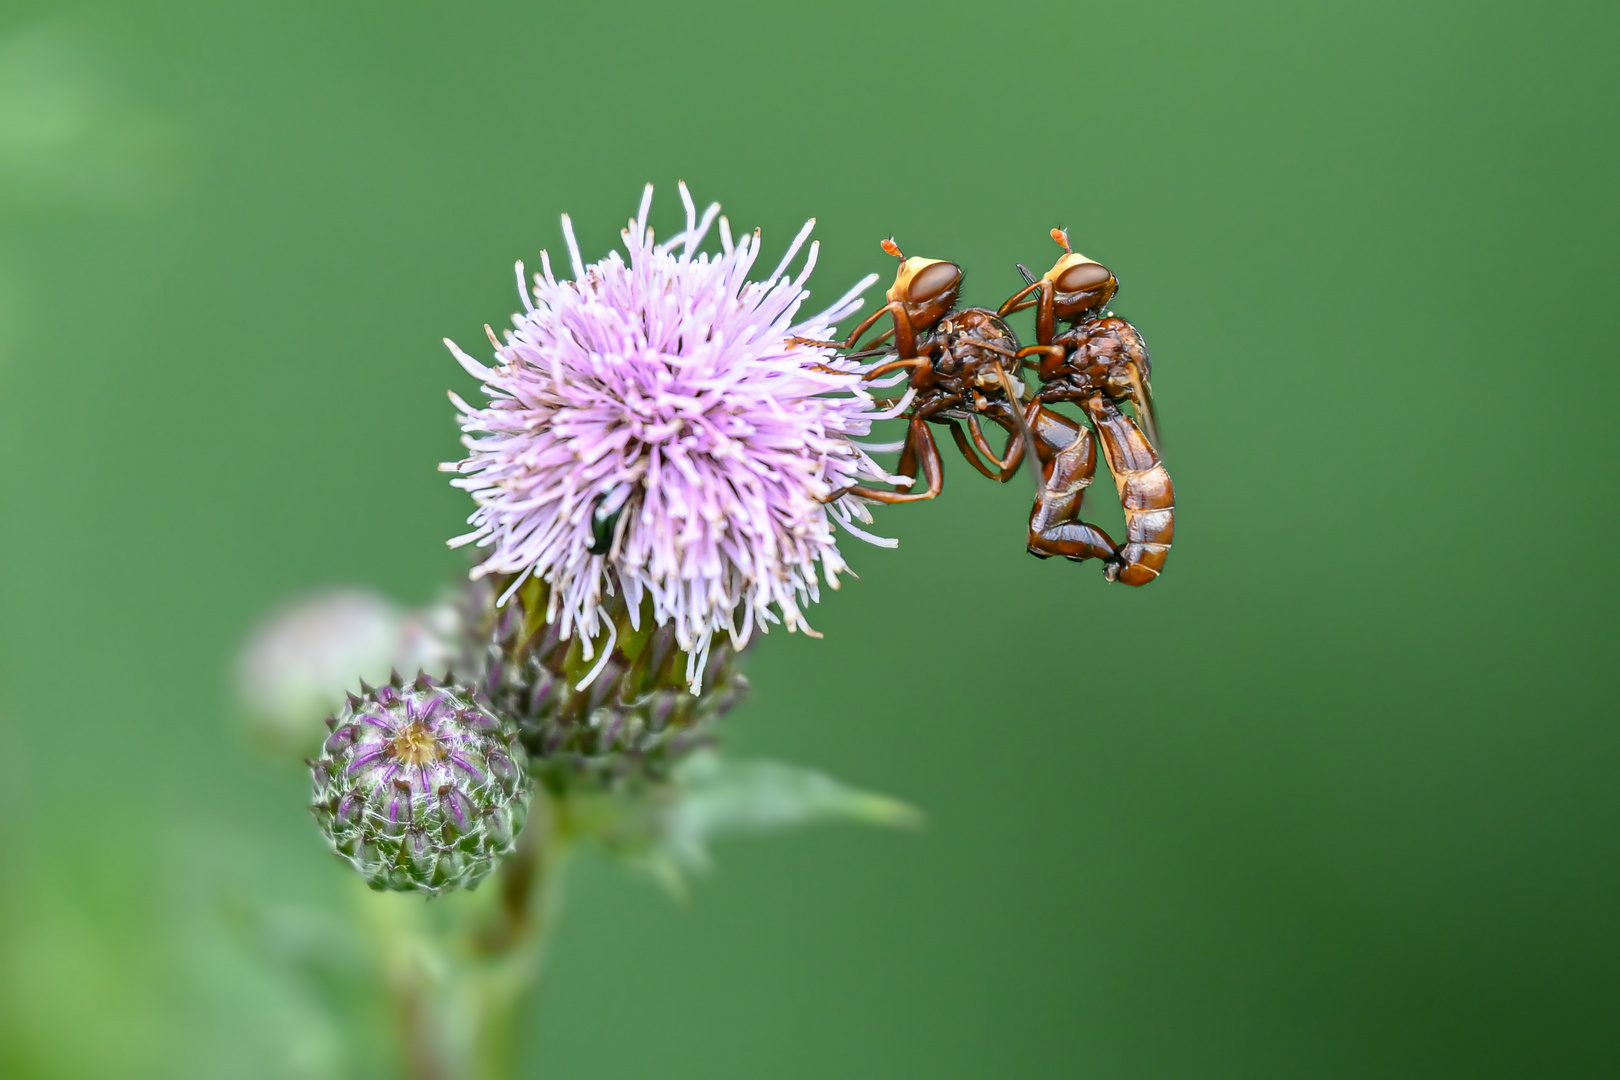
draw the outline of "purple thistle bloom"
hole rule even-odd
[[[584,266],[567,215],[562,220],[576,281],[557,281],[545,252],[532,294],[502,345],[490,331],[499,364],[487,368],[447,341],[458,362],[483,383],[491,403],[476,409],[452,393],[470,456],[443,466],[477,502],[471,532],[450,542],[489,549],[474,575],[514,575],[502,603],[532,574],[549,584],[548,620],[559,623],[561,636],[582,635],[587,660],[605,629],[604,660],[612,651],[615,631],[603,600],[619,588],[637,630],[644,596],[658,625],[672,624],[695,692],[713,634],[725,630],[738,648],[771,621],[811,633],[802,611],[848,567],[837,547],[833,523],[870,542],[893,546],[853,525],[872,521],[866,500],[836,492],[864,480],[892,480],[855,439],[870,434],[872,422],[903,412],[910,393],[893,409],[879,410],[859,374],[868,369],[827,349],[787,344],[788,337],[829,338],[835,324],[859,308],[872,274],[818,316],[795,322],[818,251],[813,243],[797,278],[785,274],[815,222],[806,223],[773,273],[758,283],[747,279],[761,248],[758,230],[734,243],[726,218],[719,217],[721,253],[697,253],[720,208],[712,204],[700,219],[683,183],[686,229],[657,246],[646,223],[653,189],[648,185],[637,216],[622,233],[628,260],[617,252]]]

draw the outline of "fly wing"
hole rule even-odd
[[[1161,446],[1151,385],[1134,360],[1126,363],[1126,369],[1131,385],[1130,399],[1135,409],[1144,434],[1155,449],[1160,450]]]
[[[1007,396],[1011,410],[1015,416],[1024,448],[1024,458],[1040,462],[1034,435],[1025,413],[1023,398],[1005,367],[999,361],[994,364],[997,375]],[[1038,497],[1043,490],[1043,478],[1039,469],[1032,465],[1029,470]]]

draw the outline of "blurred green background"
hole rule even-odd
[[[231,718],[228,665],[253,620],[291,593],[329,583],[365,583],[420,604],[463,569],[443,545],[470,508],[433,468],[458,449],[446,387],[469,387],[438,339],[474,346],[516,306],[511,263],[561,245],[556,215],[572,212],[588,259],[604,254],[650,179],[663,233],[678,219],[677,178],[780,250],[805,216],[819,217],[821,299],[867,271],[893,272],[878,239],[965,264],[969,300],[997,301],[1056,254],[1045,230],[1059,223],[1124,282],[1117,306],[1149,339],[1180,514],[1166,577],[1143,591],[1105,585],[1097,568],[1024,555],[1025,481],[996,488],[951,459],[945,499],[880,514],[897,552],[848,545],[860,575],[814,613],[825,641],[772,633],[750,660],[756,694],[729,728],[732,749],[805,762],[926,809],[922,834],[828,830],[727,846],[685,908],[603,858],[584,859],[525,1047],[532,1075],[560,1077],[1596,1077],[1620,1072],[1614,569],[1617,8],[1602,3],[673,5],[170,2],[83,7],[10,0],[0,15],[0,427],[4,443],[0,1075],[24,1077],[328,1076],[340,1033],[236,945],[218,914],[224,896],[335,906],[346,883],[306,817],[304,774],[252,753]]]

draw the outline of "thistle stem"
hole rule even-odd
[[[466,1074],[469,1080],[508,1080],[515,1077],[523,1008],[538,983],[558,911],[567,852],[555,811],[547,796],[538,793],[517,849],[506,861],[494,882],[495,903],[487,922],[473,932],[473,954],[469,963],[474,975],[470,992],[476,995],[476,1014],[470,1027],[473,1034]]]
[[[522,1014],[542,970],[550,931],[556,920],[568,847],[550,799],[537,794],[518,846],[485,888],[424,902],[416,897],[366,895],[365,909],[382,975],[392,994],[401,1072],[408,1080],[511,1080],[516,1074]]]

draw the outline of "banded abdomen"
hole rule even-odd
[[[1126,522],[1126,537],[1118,555],[1121,563],[1111,569],[1111,578],[1133,586],[1144,585],[1158,576],[1167,558],[1174,534],[1174,495],[1172,481],[1158,455],[1131,417],[1125,416],[1105,394],[1093,394],[1082,403],[1095,428],[1109,468],[1115,479]]]

